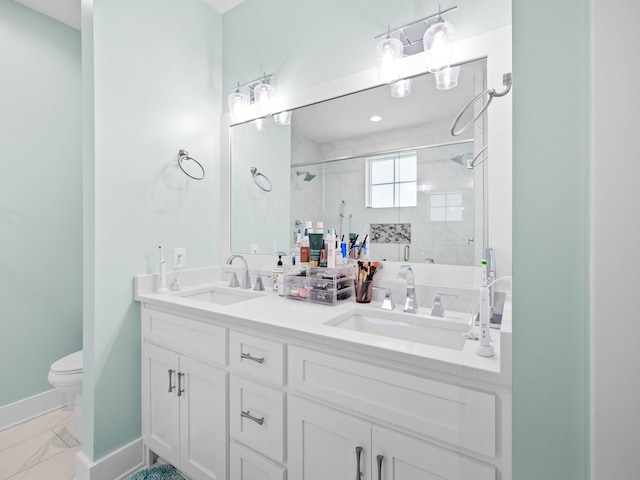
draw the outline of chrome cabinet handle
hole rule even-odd
[[[382,469],[383,455],[377,455],[377,459],[378,475],[378,480],[382,480]]]
[[[254,361],[260,364],[264,363],[265,358],[263,357],[260,358],[251,356],[250,354],[241,353],[241,358]]]
[[[251,415],[250,416],[250,411],[245,411],[247,412],[242,411],[241,413],[241,417],[247,418],[255,422],[260,425],[262,425],[264,422],[264,417],[258,418]]]
[[[171,393],[175,388],[174,384],[173,386],[172,383],[172,376],[174,372],[175,374],[175,370],[171,369],[168,369],[169,382],[168,385],[168,393]]]
[[[361,457],[363,449],[362,447],[358,446],[356,447],[356,451],[357,467],[356,480],[360,480],[363,474],[361,470]]]
[[[182,388],[181,383],[182,378],[185,374],[181,372],[178,372],[178,389],[177,396],[182,396],[182,394],[185,390]]]

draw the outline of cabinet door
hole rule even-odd
[[[373,478],[385,480],[495,480],[496,476],[495,467],[470,458],[453,451],[374,425],[372,437],[373,451],[371,457],[371,468],[375,473]],[[378,455],[383,457],[381,461],[381,473],[378,472]]]
[[[181,388],[180,405],[180,469],[193,480],[224,480],[227,476],[227,431],[226,414],[227,410],[226,399],[227,376],[225,372],[205,363],[186,357],[181,357],[180,362],[181,378],[179,382]]]
[[[289,396],[288,411],[288,449],[289,469],[288,478],[298,480],[354,479],[371,480],[371,425],[342,412],[293,396]],[[358,478],[357,448],[361,448],[359,468],[363,475]]]
[[[141,384],[142,388],[142,433],[147,446],[166,461],[176,465],[179,461],[179,398],[177,394],[177,375],[179,368],[179,356],[175,353],[147,343],[143,343],[142,348]]]

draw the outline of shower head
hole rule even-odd
[[[471,164],[473,156],[473,152],[464,152],[466,153],[462,153],[450,158],[453,162],[457,163],[467,168],[468,169],[472,169],[473,165]]]
[[[296,175],[299,176],[304,175],[304,179],[303,180],[308,182],[312,180],[317,175],[311,173],[307,171],[296,171]]]
[[[467,160],[473,157],[473,153],[471,152],[464,152],[466,153],[462,153],[450,158],[453,162],[457,163],[466,167],[467,167]]]

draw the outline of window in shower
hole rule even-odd
[[[417,203],[417,155],[415,151],[401,152],[370,157],[366,158],[366,196],[365,203],[367,208],[415,207]]]

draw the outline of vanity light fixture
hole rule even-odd
[[[249,96],[241,91],[239,81],[236,88],[228,97],[228,104],[232,122],[237,123],[245,121],[249,115]]]
[[[264,131],[266,128],[264,116],[256,119],[252,121],[254,128],[258,131]]]
[[[455,30],[451,24],[443,19],[443,15],[458,9],[455,6],[442,10],[439,5],[438,12],[395,28],[388,26],[387,31],[374,37],[376,39],[386,37],[376,46],[376,55],[379,80],[383,83],[391,83],[391,95],[395,97],[401,97],[409,95],[411,91],[411,79],[398,80],[403,77],[401,58],[425,51],[428,71],[434,73],[448,69],[451,60]],[[454,88],[458,80],[453,81],[457,72],[446,70],[437,81],[440,89]],[[399,33],[400,40],[390,37],[395,33]]]
[[[290,111],[284,111],[273,115],[274,120],[277,125],[290,125],[291,121],[292,112]]]
[[[446,90],[451,89],[456,87],[458,83],[459,74],[460,70],[460,66],[454,66],[452,67],[447,67],[435,72],[436,85],[436,89],[441,90]]]
[[[382,117],[378,115],[372,115],[369,120],[372,122],[380,122],[382,119]]]
[[[264,80],[255,85],[253,89],[254,101],[255,102],[257,115],[261,117],[271,115],[273,110],[273,100],[275,95],[275,91],[272,85],[270,84],[265,75]]]
[[[265,74],[261,78],[242,84],[238,83],[233,92],[229,95],[228,100],[230,114],[233,123],[241,123],[256,117],[259,120],[265,117],[272,115],[274,106],[275,90],[271,83],[272,75]],[[286,125],[290,124],[290,120],[291,112],[282,112],[274,117],[275,123],[279,125]],[[258,130],[263,130],[265,125],[261,122],[256,122],[255,125]],[[248,89],[248,94],[243,93],[241,89]]]
[[[403,55],[403,45],[401,41],[390,36],[391,32],[389,24],[386,37],[377,44],[376,49],[376,55],[378,74],[379,80],[383,83],[391,83],[397,81],[399,77],[399,61]]]
[[[390,85],[391,92],[391,96],[397,98],[409,96],[411,92],[412,82],[412,78],[408,78],[406,79],[398,80]]]
[[[431,72],[437,72],[450,66],[452,55],[455,32],[455,28],[448,22],[442,18],[441,12],[439,12],[437,21],[428,28],[424,34],[423,39],[423,47],[426,55],[427,69]]]

